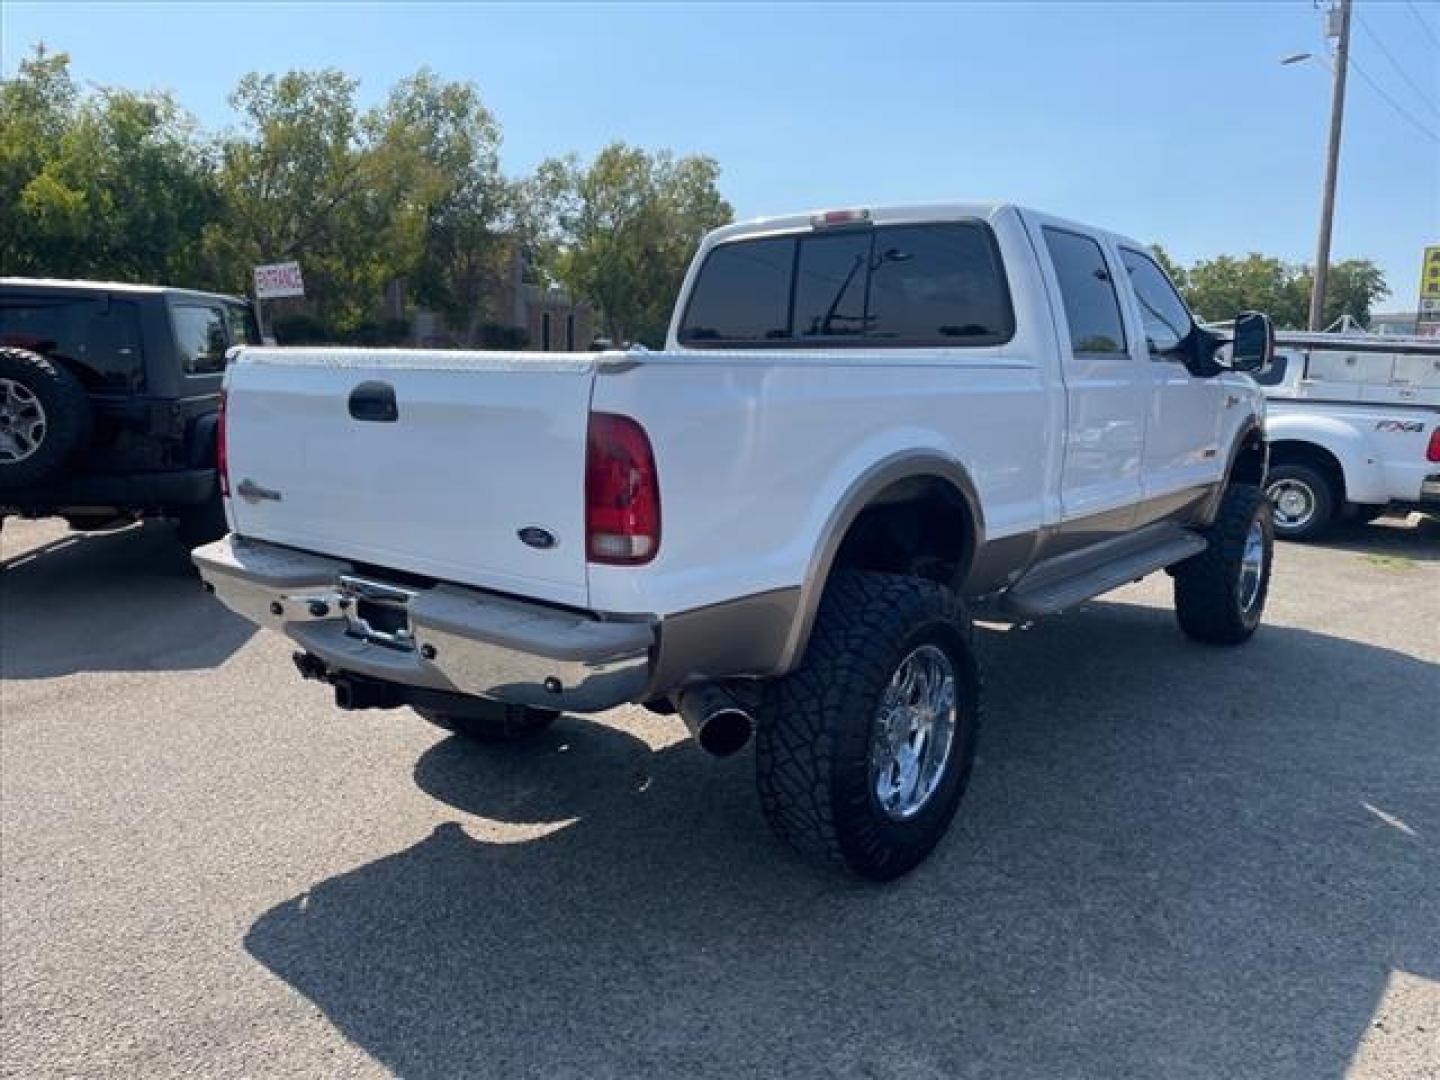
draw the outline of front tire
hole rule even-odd
[[[445,730],[479,743],[496,744],[519,742],[533,737],[548,729],[561,714],[552,710],[477,700],[474,709],[461,713],[448,712],[418,707],[414,710],[429,722]]]
[[[778,836],[803,854],[872,880],[896,879],[923,861],[947,830],[966,787],[974,759],[979,713],[979,676],[972,646],[970,621],[960,601],[946,587],[923,579],[841,570],[828,583],[802,666],[766,688],[756,733],[757,784],[765,817]]]
[[[1249,639],[1259,625],[1267,596],[1273,558],[1274,528],[1270,502],[1257,486],[1235,483],[1226,489],[1215,521],[1205,534],[1210,544],[1205,551],[1175,566],[1174,581],[1175,610],[1182,630],[1191,638],[1213,644],[1234,645]]]
[[[1320,536],[1333,522],[1340,501],[1332,483],[1324,474],[1308,466],[1296,464],[1284,464],[1271,467],[1268,475],[1266,492],[1273,507],[1274,535],[1283,540],[1308,540]]]

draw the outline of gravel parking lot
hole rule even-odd
[[[754,798],[749,754],[716,764],[682,740],[680,723],[635,710],[561,722],[535,744],[486,752],[442,735],[407,711],[345,714],[293,673],[285,641],[254,630],[204,595],[167,527],[75,537],[49,521],[6,524],[0,585],[3,1055],[5,1076],[541,1076],[1212,1077],[1440,1076],[1440,525],[1415,518],[1352,530],[1321,546],[1281,546],[1266,626],[1248,647],[1230,652],[1188,644],[1175,627],[1163,574],[1035,628],[982,631],[988,710],[974,782],[951,836],[927,865],[891,888],[851,884],[798,863],[767,834]]]

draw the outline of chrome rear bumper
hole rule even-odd
[[[408,686],[480,696],[509,703],[592,713],[643,698],[650,676],[657,629],[651,621],[615,621],[448,584],[420,588],[361,575],[349,562],[232,536],[196,549],[191,555],[207,587],[230,608],[259,625],[280,630],[331,668]],[[397,614],[390,629],[371,625],[387,609]]]

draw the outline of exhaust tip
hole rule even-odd
[[[745,747],[753,734],[753,724],[749,714],[737,708],[725,708],[712,713],[698,731],[696,736],[700,746],[715,757],[723,758],[733,755]]]
[[[681,692],[676,701],[677,708],[691,734],[702,749],[716,757],[728,757],[738,752],[749,742],[754,730],[754,718],[735,698],[714,683],[693,687]]]

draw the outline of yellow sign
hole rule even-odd
[[[1440,246],[1430,246],[1425,249],[1422,267],[1419,294],[1421,298],[1440,299]]]

